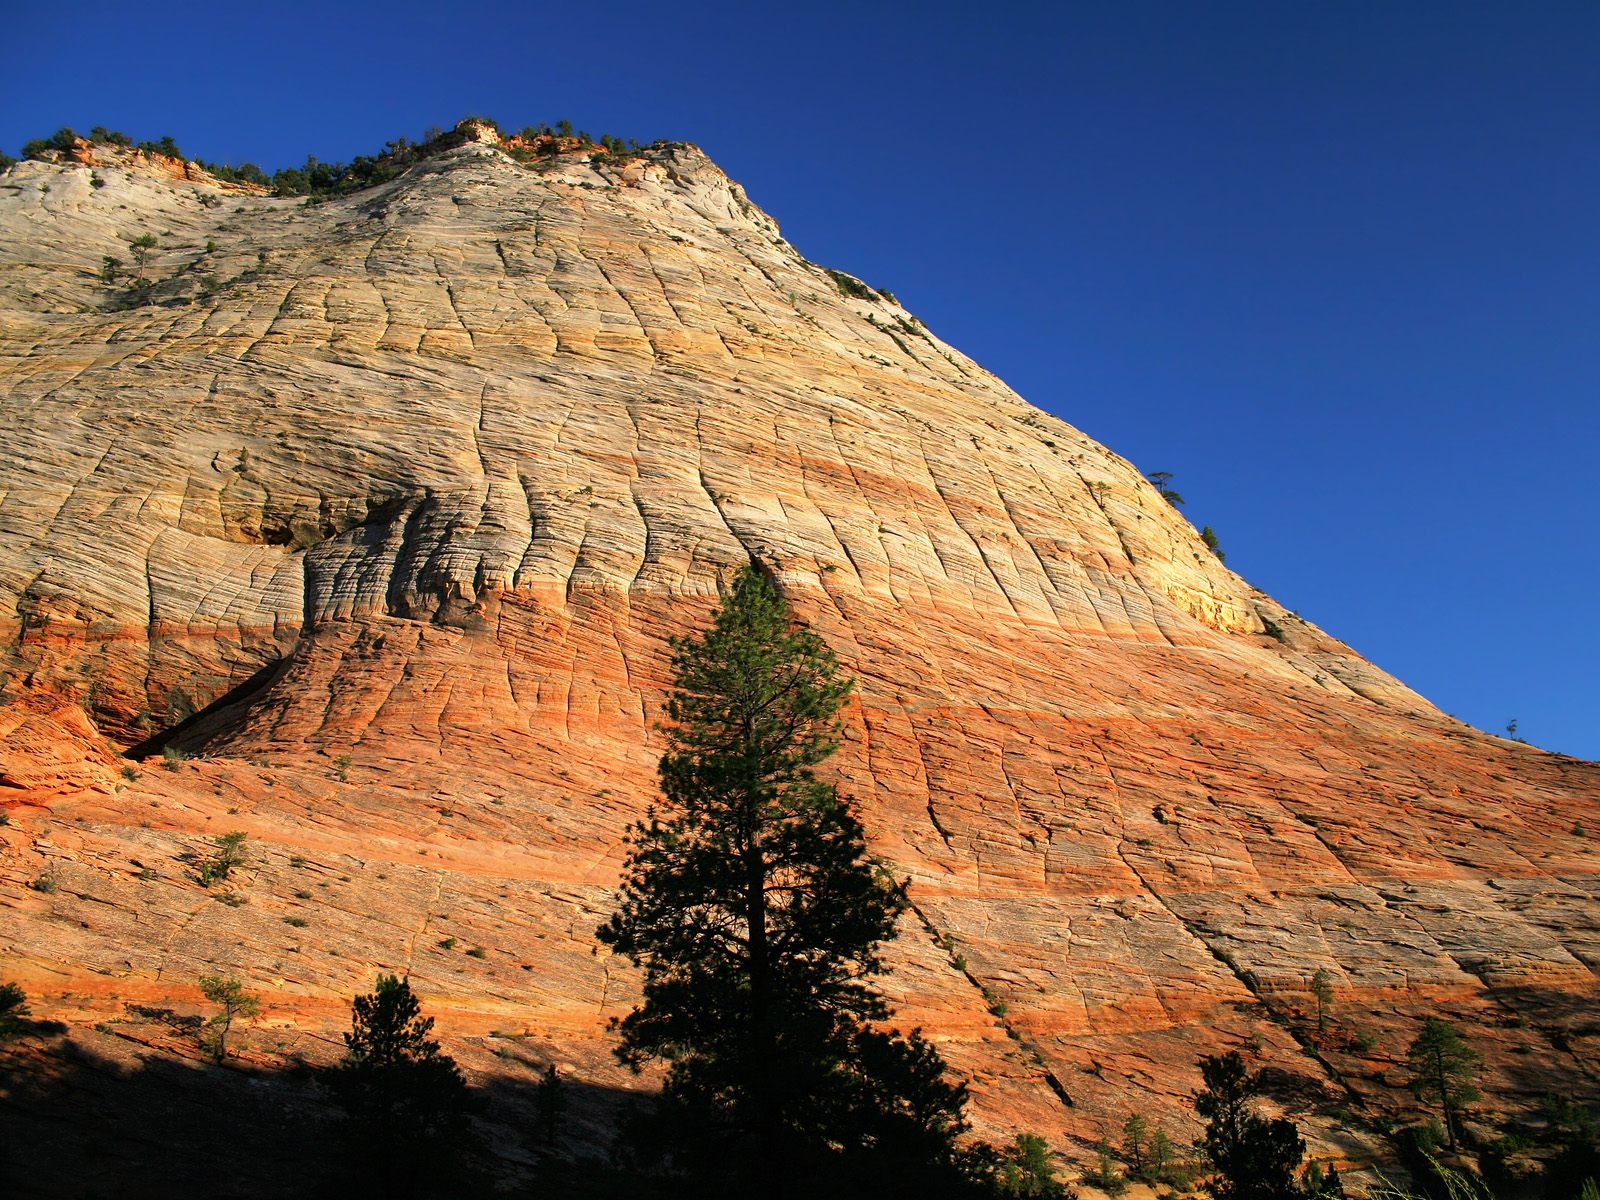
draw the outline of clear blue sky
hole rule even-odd
[[[1600,4],[1359,2],[1183,3],[591,3],[46,4],[23,0],[7,15],[7,65],[0,79],[0,147],[98,122],[146,139],[171,133],[191,156],[275,166],[352,156],[476,111],[514,125],[567,118],[595,133],[695,141],[741,181],[806,255],[891,289],[938,332],[1022,392],[1148,470],[1171,470],[1193,520],[1215,526],[1233,567],[1463,719],[1499,733],[1511,717],[1534,744],[1600,759],[1600,483]]]

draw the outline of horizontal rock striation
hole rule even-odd
[[[591,936],[612,902],[625,826],[652,802],[670,639],[703,622],[733,569],[759,561],[860,681],[835,770],[914,899],[886,990],[972,1080],[980,1129],[1038,1128],[1077,1154],[1140,1110],[1188,1136],[1196,1056],[1241,1044],[1276,1066],[1319,1151],[1355,1162],[1374,1152],[1369,1119],[1404,1105],[1399,1065],[1419,1013],[1450,1015],[1486,1055],[1489,1108],[1528,1106],[1542,1090],[1596,1094],[1600,882],[1591,830],[1600,830],[1600,768],[1468,729],[1229,571],[1129,463],[1021,399],[891,299],[807,262],[733,182],[693,147],[515,157],[486,130],[387,183],[325,204],[222,193],[205,180],[116,166],[21,163],[0,177],[0,736],[2,976],[23,982],[43,1012],[150,1040],[133,1006],[194,1005],[196,975],[231,969],[267,997],[254,1045],[325,1047],[377,970],[405,970],[458,1045],[532,1033],[586,1072],[603,1072],[606,1019],[626,1010],[637,982]],[[223,903],[194,879],[211,837],[247,831],[254,856]],[[103,259],[152,234],[147,304],[97,277]],[[1314,1031],[1308,980],[1321,967],[1335,977],[1334,1029]]]

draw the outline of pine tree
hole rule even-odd
[[[1216,1200],[1282,1200],[1298,1195],[1293,1171],[1304,1155],[1304,1143],[1292,1122],[1282,1118],[1269,1120],[1252,1113],[1250,1103],[1264,1091],[1262,1073],[1249,1073],[1237,1051],[1203,1058],[1199,1062],[1206,1089],[1196,1096],[1195,1109],[1208,1122],[1201,1145],[1217,1173],[1205,1186]]]
[[[130,239],[127,244],[133,256],[137,268],[136,275],[136,282],[141,284],[145,282],[145,269],[151,251],[157,248],[158,242],[154,235],[146,233]]]
[[[1137,1177],[1143,1178],[1147,1166],[1148,1126],[1143,1114],[1133,1113],[1126,1120],[1123,1127],[1122,1155],[1129,1167],[1130,1173]]]
[[[1173,476],[1171,472],[1165,471],[1155,471],[1147,474],[1146,478],[1154,485],[1161,497],[1175,508],[1182,507],[1185,502],[1181,494],[1170,486],[1170,482]]]
[[[343,1132],[362,1168],[372,1174],[362,1178],[388,1194],[415,1195],[458,1187],[472,1100],[458,1065],[430,1036],[434,1020],[421,1015],[420,1004],[406,980],[380,973],[375,992],[352,999],[352,1030],[343,1036],[347,1049],[343,1061],[324,1075],[324,1084],[348,1118]]]
[[[1325,1169],[1313,1159],[1302,1174],[1302,1194],[1309,1200],[1346,1200],[1341,1179],[1335,1165],[1331,1161]]]
[[[0,1042],[6,1041],[26,1031],[31,1025],[30,1012],[23,989],[15,983],[8,982],[0,985]]]
[[[1413,1071],[1413,1089],[1420,1099],[1437,1098],[1441,1105],[1448,1144],[1452,1152],[1457,1148],[1456,1138],[1460,1107],[1479,1097],[1473,1081],[1478,1055],[1462,1041],[1451,1023],[1436,1017],[1430,1017],[1425,1020],[1423,1029],[1408,1047],[1408,1058]]]
[[[209,1019],[204,1026],[212,1031],[205,1042],[217,1063],[222,1063],[227,1057],[227,1039],[233,1023],[238,1018],[252,1019],[260,1013],[260,996],[247,991],[237,978],[201,975],[198,980],[202,993],[207,1000],[222,1007],[222,1011]]]
[[[834,1170],[879,1172],[893,1159],[895,1187],[922,1170],[954,1169],[966,1089],[946,1082],[939,1053],[916,1033],[906,1038],[874,1027],[890,1014],[870,980],[884,970],[879,950],[908,901],[880,862],[868,854],[861,825],[834,787],[814,771],[838,746],[837,714],[853,688],[818,635],[794,626],[786,603],[769,580],[748,567],[739,575],[709,631],[673,642],[676,689],[668,701],[667,747],[658,769],[667,812],[632,827],[619,909],[597,933],[602,942],[644,969],[643,1002],[619,1023],[618,1057],[636,1068],[650,1059],[669,1064],[661,1105],[652,1124],[678,1170],[717,1175],[733,1186],[791,1187],[801,1162],[814,1183]]]
[[[1317,1004],[1317,1028],[1319,1032],[1325,1030],[1327,1010],[1332,1006],[1334,1000],[1333,975],[1325,968],[1318,968],[1310,978],[1310,989]]]
[[[215,853],[201,863],[198,878],[202,886],[208,887],[217,882],[227,881],[233,869],[249,863],[249,852],[247,842],[247,834],[241,831],[235,831],[218,836],[214,840]]]
[[[555,1065],[549,1064],[536,1087],[536,1105],[539,1135],[546,1146],[555,1146],[564,1120],[567,1103],[564,1084]]]
[[[1005,1155],[995,1178],[995,1190],[1002,1197],[1022,1197],[1049,1200],[1068,1196],[1073,1194],[1056,1179],[1051,1163],[1049,1146],[1045,1139],[1035,1134],[1023,1132],[1015,1135],[1013,1145]]]
[[[1187,1176],[1180,1171],[1174,1173],[1174,1146],[1163,1127],[1157,1125],[1151,1136],[1147,1157],[1147,1162],[1142,1177],[1147,1183],[1168,1182],[1176,1183],[1181,1179],[1187,1188]]]

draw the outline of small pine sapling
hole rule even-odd
[[[221,1011],[210,1018],[204,1027],[211,1032],[205,1037],[205,1044],[212,1054],[215,1062],[222,1063],[228,1055],[227,1040],[235,1019],[250,1019],[260,1014],[260,997],[245,990],[244,985],[236,977],[202,976],[198,981],[203,994],[208,1001],[221,1006]]]

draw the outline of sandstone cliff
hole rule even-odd
[[[635,984],[592,940],[620,867],[622,828],[651,801],[669,638],[701,622],[732,569],[758,559],[860,680],[837,773],[916,900],[887,990],[969,1076],[983,1131],[1033,1128],[1078,1154],[1139,1109],[1185,1136],[1197,1055],[1240,1045],[1281,1068],[1319,1153],[1357,1161],[1373,1151],[1369,1123],[1405,1104],[1397,1065],[1420,1012],[1453,1016],[1486,1055],[1489,1110],[1527,1106],[1545,1088],[1594,1095],[1600,882],[1591,830],[1600,830],[1600,769],[1465,728],[1226,569],[1130,464],[1017,396],[889,298],[812,265],[711,161],[687,145],[602,162],[579,150],[520,162],[484,130],[379,187],[321,204],[224,193],[204,178],[117,164],[20,163],[0,178],[0,799],[11,822],[0,830],[0,970],[101,1048],[175,1044],[130,1007],[193,1006],[200,972],[234,971],[267,997],[252,1053],[321,1055],[377,970],[406,971],[474,1070],[519,1070],[514,1032],[585,1075],[633,1087],[606,1059],[605,1019],[626,1010]],[[193,879],[211,837],[247,831],[255,859],[226,893]],[[148,232],[153,303],[133,307],[96,272]],[[1308,978],[1321,966],[1336,976],[1336,1033],[1310,1032]]]

